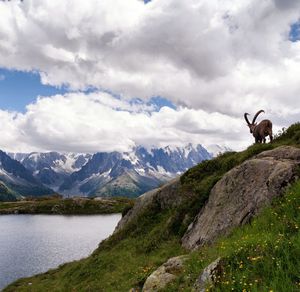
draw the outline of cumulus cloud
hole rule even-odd
[[[0,2],[0,66],[13,69],[39,71],[43,83],[59,86],[66,85],[75,90],[92,87],[117,93],[122,98],[102,97],[100,102],[91,95],[73,98],[60,96],[41,99],[34,105],[29,106],[26,115],[16,117],[17,122],[23,121],[27,128],[21,127],[25,132],[25,136],[31,137],[39,148],[56,147],[54,140],[63,141],[66,137],[75,144],[87,139],[87,135],[93,133],[97,138],[84,149],[83,145],[79,148],[88,151],[97,148],[101,137],[107,137],[108,146],[118,134],[120,145],[115,148],[125,148],[135,142],[150,144],[152,134],[155,143],[205,137],[217,139],[235,138],[235,146],[243,135],[240,128],[242,114],[247,111],[253,113],[262,108],[271,115],[277,128],[299,120],[300,108],[299,90],[300,62],[300,42],[290,42],[289,37],[291,25],[299,20],[300,1],[294,0],[209,0],[205,1],[191,0],[154,0],[145,5],[141,0],[89,1],[29,0],[22,1]],[[145,104],[133,105],[128,101],[134,97],[148,99],[152,96],[164,96],[177,105],[177,110],[163,108],[158,112],[154,112]],[[41,124],[45,124],[50,136],[45,144]],[[60,118],[69,105],[75,112],[67,111],[65,124]],[[77,112],[84,116],[80,106],[88,113],[87,118],[78,119]],[[122,132],[118,132],[118,124],[129,126]],[[125,135],[126,131],[134,131],[135,136]],[[62,135],[61,128],[65,128],[67,135]],[[86,127],[80,127],[76,122],[80,121]],[[62,106],[54,111],[54,104]],[[99,114],[88,106],[89,102]],[[100,115],[105,123],[101,126]],[[51,111],[44,110],[52,107]]]
[[[285,9],[296,8],[298,5],[299,4],[297,0],[274,0],[275,3],[277,7],[281,9]]]
[[[239,147],[245,146],[249,142],[248,135],[244,130],[244,124],[238,119],[216,113],[207,113],[202,110],[183,108],[174,109],[167,107],[163,107],[158,111],[150,112],[147,106],[136,106],[134,111],[128,102],[112,103],[108,102],[115,99],[106,93],[97,92],[88,95],[81,93],[73,93],[48,97],[40,97],[35,103],[29,104],[24,114],[0,111],[0,121],[2,126],[0,130],[1,139],[0,148],[9,151],[19,152],[56,150],[57,151],[86,152],[109,151],[125,151],[136,145],[142,145],[149,148],[153,146],[160,147],[168,145],[183,145],[189,142],[208,145],[218,143],[237,148],[233,143],[240,142]]]

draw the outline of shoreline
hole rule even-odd
[[[127,198],[105,198],[101,199],[76,197],[64,199],[59,198],[43,199],[36,199],[27,201],[7,202],[0,202],[0,215],[22,215],[26,214],[31,215],[39,214],[50,215],[97,215],[114,214],[119,213],[123,214],[129,210],[134,204],[134,200]]]

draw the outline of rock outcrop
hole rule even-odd
[[[152,273],[147,279],[143,287],[142,291],[145,292],[153,292],[158,291],[162,289],[168,284],[176,279],[178,275],[179,274],[183,271],[184,265],[184,261],[188,258],[184,255],[180,256],[171,258],[165,263]]]
[[[297,177],[300,163],[300,149],[288,146],[283,146],[273,150],[267,151],[262,153],[234,168],[224,175],[222,179],[216,184],[212,190],[207,204],[200,212],[188,229],[182,239],[183,246],[188,249],[196,249],[205,244],[212,242],[222,235],[226,235],[230,232],[232,228],[246,223],[264,207],[271,202],[272,199],[281,195],[286,187]]]
[[[193,292],[205,292],[208,285],[213,285],[216,281],[219,276],[221,276],[222,272],[222,260],[223,259],[219,258],[213,262],[206,267],[196,281],[193,288]]]
[[[153,204],[158,204],[161,210],[169,208],[178,206],[182,201],[182,194],[178,191],[179,183],[180,185],[179,177],[171,181],[160,188],[150,191],[141,196],[137,198],[135,203],[132,209],[128,211],[128,213],[121,219],[116,228],[115,231],[116,232],[120,230],[129,223],[133,220],[138,217],[148,208]]]

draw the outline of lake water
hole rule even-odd
[[[113,231],[121,217],[120,213],[110,215],[78,216],[42,215],[4,215],[0,216],[0,290],[10,283],[20,278],[31,276],[35,274],[45,272],[50,269],[58,266],[63,263],[86,257],[97,247],[100,241],[108,237]]]

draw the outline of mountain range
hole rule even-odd
[[[36,178],[32,175],[31,171],[26,168],[18,161],[13,159],[3,151],[0,151],[0,200],[5,201],[15,200],[24,196],[41,196],[46,195],[53,194],[53,190],[52,190],[44,185]]]
[[[6,155],[10,160],[14,162],[14,167],[23,171],[28,178],[28,186],[32,184],[36,184],[35,188],[41,188],[40,194],[52,193],[56,192],[68,196],[121,196],[136,197],[145,192],[152,189],[177,176],[203,160],[211,159],[213,155],[210,153],[200,144],[196,145],[189,144],[182,147],[173,147],[169,146],[162,148],[155,148],[147,149],[141,146],[133,147],[129,152],[100,152],[93,154],[86,154],[64,153],[53,152],[41,153],[36,152],[30,153],[9,153],[7,156],[3,151],[1,155]],[[31,194],[32,195],[37,194],[36,189],[32,192],[20,191],[18,187],[16,193],[20,196]],[[12,190],[16,189],[12,184],[9,184],[0,177],[0,182]],[[0,170],[2,172],[2,164]]]
[[[31,172],[31,173],[38,181],[57,192],[58,192],[60,186],[64,181],[67,178],[74,172],[79,170],[92,158],[92,154],[82,154],[68,153],[64,154],[56,152],[51,152],[43,153],[33,152],[28,154],[24,153],[8,153],[12,158],[17,160],[27,169]]]

